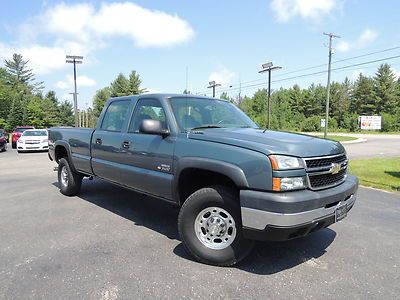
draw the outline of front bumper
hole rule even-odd
[[[336,208],[342,205],[347,205],[348,212],[353,206],[356,199],[356,194],[358,187],[358,179],[350,174],[345,181],[338,186],[324,190],[316,191],[305,190],[282,193],[263,192],[248,190],[242,190],[240,194],[242,221],[244,236],[250,239],[261,240],[286,240],[306,235],[309,233],[328,226],[335,222],[335,212]]]
[[[20,143],[17,142],[17,150],[20,151],[47,151],[48,149],[48,143],[29,144],[24,144]]]

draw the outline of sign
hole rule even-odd
[[[320,126],[321,128],[325,128],[325,119],[321,119],[320,122]]]
[[[380,130],[381,128],[381,116],[360,116],[359,119],[359,124],[361,129],[364,130]]]

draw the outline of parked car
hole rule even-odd
[[[24,131],[20,137],[17,142],[17,151],[19,152],[30,151],[47,151],[48,149],[48,131],[45,129],[29,129]]]
[[[30,129],[34,129],[34,127],[32,126],[18,126],[13,130],[12,137],[12,148],[15,149],[16,149],[17,143],[18,140],[24,131]]]
[[[254,240],[268,240],[283,241],[304,236],[344,219],[355,203],[358,186],[357,178],[348,174],[348,160],[345,149],[340,143],[311,136],[262,129],[233,104],[219,99],[184,95],[147,94],[109,99],[104,107],[95,129],[59,128],[49,128],[49,157],[58,163],[58,180],[61,193],[68,196],[79,194],[83,177],[98,177],[124,187],[150,195],[180,207],[178,219],[178,228],[180,239],[188,252],[198,261],[219,266],[232,266],[250,253]]]
[[[2,152],[6,150],[7,150],[7,141],[4,131],[0,130],[0,152]]]
[[[9,143],[9,136],[8,132],[7,132],[3,129],[0,128],[0,136],[2,135],[6,138],[6,142]]]

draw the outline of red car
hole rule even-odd
[[[16,149],[17,142],[20,137],[25,130],[30,129],[36,129],[32,126],[19,126],[15,128],[12,134],[12,148],[15,149]]]

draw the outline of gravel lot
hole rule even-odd
[[[0,299],[78,299],[197,298],[318,299],[323,298],[348,299],[398,299],[400,292],[400,196],[361,187],[355,207],[344,220],[305,238],[283,243],[259,243],[249,258],[235,268],[219,268],[196,263],[186,254],[177,234],[176,221],[178,210],[165,203],[111,185],[100,180],[84,181],[81,196],[69,198],[59,193],[53,169],[56,165],[48,160],[46,153],[19,154],[9,148],[8,152],[0,153]]]

